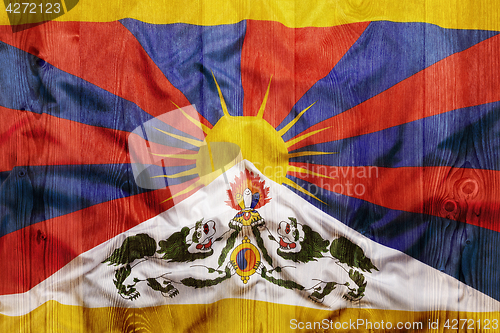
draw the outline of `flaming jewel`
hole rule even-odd
[[[229,206],[240,211],[233,219],[233,221],[240,225],[246,226],[264,223],[260,215],[256,210],[269,202],[271,198],[269,196],[269,187],[265,187],[264,182],[260,180],[260,178],[249,171],[245,170],[240,173],[240,176],[235,178],[235,182],[230,184],[231,189],[227,190],[229,198],[226,202]]]

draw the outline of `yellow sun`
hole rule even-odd
[[[232,117],[223,116],[216,124],[208,134],[205,139],[208,145],[219,142],[235,143],[241,151],[242,158],[252,162],[265,176],[278,183],[283,183],[288,165],[288,151],[285,143],[272,126],[268,122],[261,118],[253,117]],[[213,160],[221,158],[213,154]]]
[[[282,137],[300,118],[314,103],[302,111],[290,122],[284,127],[278,131],[263,118],[264,113],[271,83],[270,81],[261,106],[256,116],[230,116],[225,101],[217,81],[213,75],[219,96],[223,115],[211,129],[190,116],[180,108],[183,115],[202,130],[206,136],[203,142],[190,139],[159,130],[166,134],[199,147],[198,153],[194,155],[157,155],[160,156],[178,158],[196,159],[196,168],[173,175],[167,175],[155,176],[171,178],[196,174],[200,177],[198,181],[165,201],[188,192],[201,185],[207,185],[233,165],[242,159],[252,162],[257,169],[268,178],[280,184],[286,184],[318,200],[318,198],[285,176],[289,172],[299,172],[329,178],[331,177],[313,172],[307,169],[297,167],[289,164],[290,157],[331,154],[331,152],[306,151],[290,154],[288,148],[312,135],[327,129],[325,128],[304,134],[285,142]]]

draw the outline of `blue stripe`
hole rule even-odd
[[[4,235],[35,223],[67,214],[101,203],[142,193],[147,191],[137,186],[134,180],[131,164],[100,164],[97,165],[30,166],[16,167],[9,172],[1,172],[2,182],[0,188],[0,237]],[[171,184],[178,183],[175,179]]]
[[[203,141],[189,134],[175,128],[161,121],[157,118],[155,118],[143,124],[140,129],[135,129],[133,132],[142,138],[150,142],[156,143],[162,145],[178,148],[195,151],[199,150],[199,147],[186,142],[186,141],[175,138],[169,135],[164,133],[165,132],[183,137],[184,138],[198,141],[200,145],[204,142]]]
[[[489,255],[497,252],[496,244],[500,244],[500,233],[468,224],[440,217],[394,210],[383,207],[358,199],[320,189],[314,185],[292,176],[287,177],[313,194],[326,203],[326,205],[292,188],[286,186],[312,204],[333,217],[372,240],[389,247],[403,252],[420,261],[457,279],[495,299],[500,301],[500,256]],[[308,221],[301,221],[307,224]]]
[[[153,118],[143,124],[132,132],[148,142],[156,143],[163,146],[177,148],[194,151],[198,151],[200,146],[191,144],[183,140],[174,137],[168,134],[177,135],[187,139],[195,140],[200,145],[202,145],[203,141],[173,127],[157,118]]]
[[[442,59],[450,55],[468,48],[499,33],[490,31],[444,29],[430,24],[418,23],[372,22],[356,42],[326,77],[320,80],[299,100],[290,113],[278,127],[280,129],[290,122],[298,113],[313,103],[317,102],[307,113],[307,117],[302,117],[288,133],[283,136],[285,142],[313,125],[349,109],[365,101]]]
[[[366,166],[395,167],[441,166],[462,167],[467,164],[469,168],[500,170],[500,151],[499,147],[500,129],[500,102],[497,102],[461,109],[422,119],[376,132],[346,139],[307,146],[293,152],[308,151],[335,152],[337,154],[314,156],[293,157],[290,161],[314,164],[338,166]]]
[[[144,49],[172,84],[184,94],[191,104],[195,104],[196,108],[210,123],[215,124],[223,114],[219,97],[211,72],[213,72],[221,89],[230,114],[236,116],[243,116],[243,90],[241,80],[241,50],[246,30],[246,21],[230,25],[208,26],[199,26],[184,24],[157,25],[145,23],[131,19],[125,19],[120,21],[137,39]]]
[[[82,79],[58,69],[50,64],[35,56],[0,41],[0,105],[12,109],[29,111],[40,114],[44,113],[54,116],[90,125],[131,132],[135,128],[152,117],[133,103],[110,93]]]

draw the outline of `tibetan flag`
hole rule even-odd
[[[235,1],[161,2],[74,0],[22,2],[5,0],[0,26],[0,332],[469,332],[500,331],[500,49],[500,2],[483,0],[390,1]]]

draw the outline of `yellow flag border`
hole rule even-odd
[[[244,299],[225,299],[211,304],[167,305],[143,308],[88,308],[77,306],[63,305],[55,301],[48,301],[28,314],[20,316],[10,316],[0,315],[0,332],[63,332],[67,333],[78,332],[129,332],[133,331],[156,332],[186,332],[190,331],[203,332],[258,332],[347,331],[367,331],[382,332],[390,331],[395,332],[411,331],[420,332],[463,332],[452,327],[465,325],[474,331],[493,331],[494,326],[500,327],[500,314],[496,312],[466,312],[430,310],[423,312],[352,308],[330,311]]]
[[[163,1],[111,0],[81,0],[74,8],[56,20],[61,21],[109,22],[127,18],[133,18],[144,22],[158,24],[185,23],[197,25],[211,25],[232,24],[247,19],[277,21],[291,28],[308,27],[325,27],[357,22],[378,21],[409,22],[422,22],[434,24],[444,28],[494,30],[500,30],[500,0],[377,0],[314,0],[308,1],[282,0],[278,1],[256,0],[196,0],[192,1],[176,0]],[[10,25],[4,5],[3,14],[0,14],[0,25]]]

